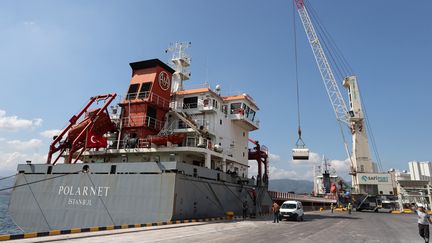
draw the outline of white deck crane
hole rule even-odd
[[[346,152],[351,162],[352,185],[356,193],[374,194],[378,194],[378,187],[380,180],[378,175],[374,185],[371,179],[368,184],[366,182],[370,177],[363,177],[366,175],[377,174],[378,170],[376,165],[372,162],[368,142],[368,138],[366,132],[365,119],[362,107],[359,88],[358,88],[356,76],[348,76],[343,79],[343,86],[348,90],[349,104],[349,109],[346,105],[338,86],[333,72],[317,34],[315,30],[308,12],[305,6],[304,0],[294,0],[300,17],[315,58],[317,64],[329,98],[341,130]],[[344,125],[348,126],[352,134],[352,154],[350,151],[345,138],[342,128]],[[386,180],[391,182],[391,176],[388,174],[382,174],[381,182]],[[392,194],[388,190],[383,194]]]

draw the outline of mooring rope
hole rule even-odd
[[[34,193],[30,186],[31,184],[27,182],[27,180],[25,176],[25,174],[23,174],[23,177],[26,182],[26,183],[29,187],[29,189],[39,209],[49,229],[49,230],[53,230],[52,229],[40,205],[37,199],[36,198]]]

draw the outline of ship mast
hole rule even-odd
[[[172,59],[171,57],[172,66],[175,71],[172,76],[172,80],[171,91],[173,93],[183,90],[183,81],[190,79],[191,74],[188,69],[190,65],[191,59],[186,53],[185,50],[191,46],[191,42],[177,42],[173,44],[168,48],[166,50],[167,53],[170,52],[172,53]]]

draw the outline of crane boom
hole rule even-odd
[[[349,126],[350,124],[347,107],[337,84],[332,70],[328,60],[325,54],[308,13],[304,5],[304,0],[295,0],[296,4],[301,20],[311,47],[317,64],[325,86],[327,91],[328,96],[331,102],[337,120],[344,123]]]
[[[376,190],[368,185],[360,182],[358,173],[377,173],[376,165],[371,161],[367,135],[366,132],[365,123],[357,80],[355,76],[349,76],[344,78],[343,85],[348,91],[349,103],[349,108],[345,103],[335,79],[333,72],[307,10],[305,6],[305,0],[294,0],[301,20],[311,47],[324,84],[333,109],[340,127],[346,152],[351,163],[351,171],[353,187],[357,192],[372,194],[376,194]],[[352,155],[347,144],[344,133],[342,128],[342,124],[347,125],[351,132],[352,136]]]

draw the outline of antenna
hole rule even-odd
[[[170,45],[171,46],[164,51],[168,52],[172,52],[171,65],[175,71],[172,77],[172,81],[171,92],[175,92],[183,90],[183,81],[190,79],[191,74],[188,69],[191,62],[191,58],[186,54],[185,50],[191,46],[191,42],[177,42]]]
[[[206,57],[206,64],[205,68],[206,74],[205,85],[204,83],[205,87],[210,87],[209,83],[209,79],[208,66],[208,57]]]

